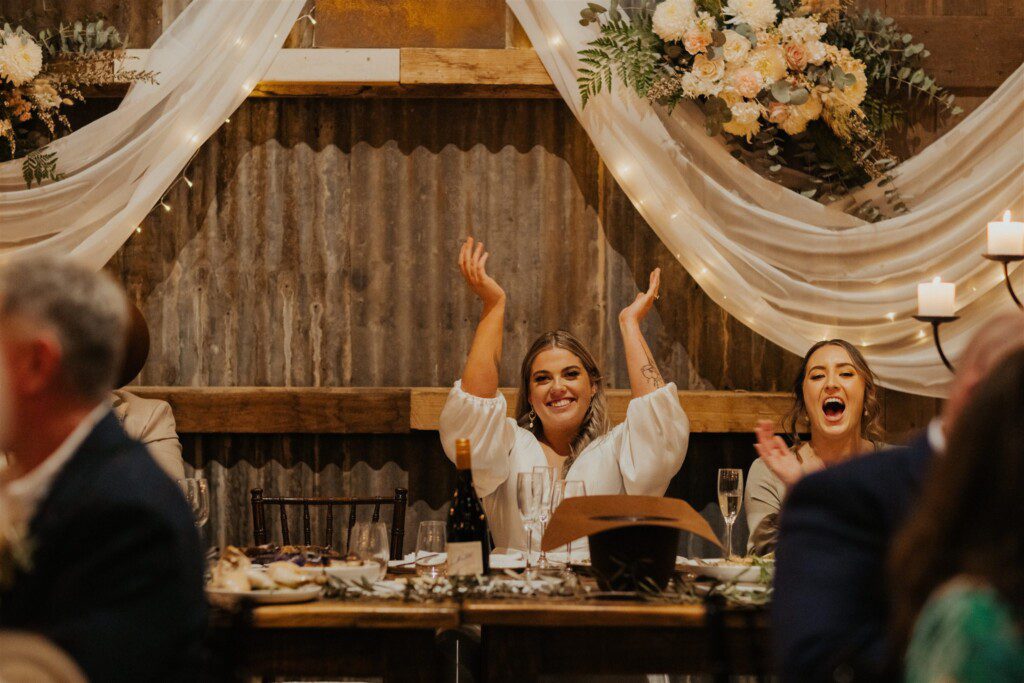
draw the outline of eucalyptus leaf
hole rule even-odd
[[[779,80],[772,84],[771,89],[771,94],[775,100],[781,103],[789,103],[791,95],[790,91],[791,87],[787,81],[783,80]]]
[[[718,47],[724,46],[726,42],[726,36],[724,32],[715,29],[712,33],[712,41],[711,45]]]
[[[770,166],[769,167],[769,171],[773,173],[776,173],[781,170],[782,166],[779,164],[774,164]]]
[[[806,103],[809,98],[809,91],[801,87],[791,91],[789,97],[789,102],[794,105],[800,105]]]

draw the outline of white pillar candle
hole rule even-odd
[[[1024,256],[1024,222],[1010,220],[1011,216],[1010,211],[1005,211],[1002,221],[988,223],[988,255],[1003,255]]]
[[[942,282],[939,277],[935,277],[931,283],[923,283],[918,285],[918,315],[933,317],[951,317],[955,315],[955,284]]]

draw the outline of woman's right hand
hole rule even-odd
[[[465,280],[474,293],[481,299],[485,306],[489,307],[504,301],[506,295],[504,291],[496,281],[486,273],[485,265],[490,253],[484,251],[484,245],[481,241],[474,243],[473,237],[468,237],[460,249],[459,258],[459,267]]]
[[[806,474],[803,465],[781,437],[774,435],[772,422],[765,420],[760,420],[755,429],[757,440],[755,447],[757,454],[769,469],[787,488],[791,487]]]

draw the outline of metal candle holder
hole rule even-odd
[[[1011,298],[1018,307],[1024,310],[1024,305],[1015,293],[1009,275],[1009,271],[1008,267],[1010,263],[1024,260],[1024,256],[1016,255],[988,254],[983,254],[984,258],[992,261],[1001,262],[1004,273],[1004,279]]]
[[[934,343],[936,347],[941,360],[950,372],[955,372],[954,368],[942,350],[939,334],[939,326],[944,323],[951,322],[959,319],[959,316],[920,316],[913,316],[917,320],[929,323],[932,325]]]

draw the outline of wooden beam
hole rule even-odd
[[[171,404],[179,433],[339,433],[394,434],[436,430],[440,413],[449,391],[446,387],[402,388],[170,387],[132,386],[127,389],[140,396],[164,400]],[[780,424],[792,401],[787,394],[713,391],[680,391],[680,400],[690,419],[692,431],[713,433],[750,432],[757,419],[768,419]],[[615,425],[625,418],[630,396],[627,390],[607,390],[610,417]],[[511,413],[515,404],[515,389],[502,389]]]
[[[352,433],[381,434],[409,432],[409,390],[401,388],[291,388],[269,387],[133,387],[128,391],[144,397],[161,399],[171,404],[179,433]]]
[[[289,49],[279,51],[263,80],[253,89],[253,96],[407,96],[558,97],[558,93],[533,48],[479,49],[447,48]],[[998,87],[1024,60],[1024,19],[1011,17],[898,16],[897,24],[932,51],[926,67],[943,87],[984,93]],[[148,50],[127,50],[129,68],[143,68]],[[123,95],[123,89],[102,89],[96,94]]]
[[[791,406],[793,400],[789,394],[781,393],[713,391],[679,391],[680,402],[690,419],[691,431],[712,433],[751,432],[757,420],[767,419],[779,424]],[[413,388],[411,398],[410,425],[413,430],[437,430],[440,413],[449,392],[449,388]],[[629,390],[611,389],[606,391],[609,414],[614,425],[624,421],[631,396]],[[502,388],[511,418],[517,399],[516,389]]]
[[[541,86],[553,88],[553,84],[544,66],[533,49],[465,49],[401,48],[401,84],[406,85],[440,84],[449,85],[522,86]]]

